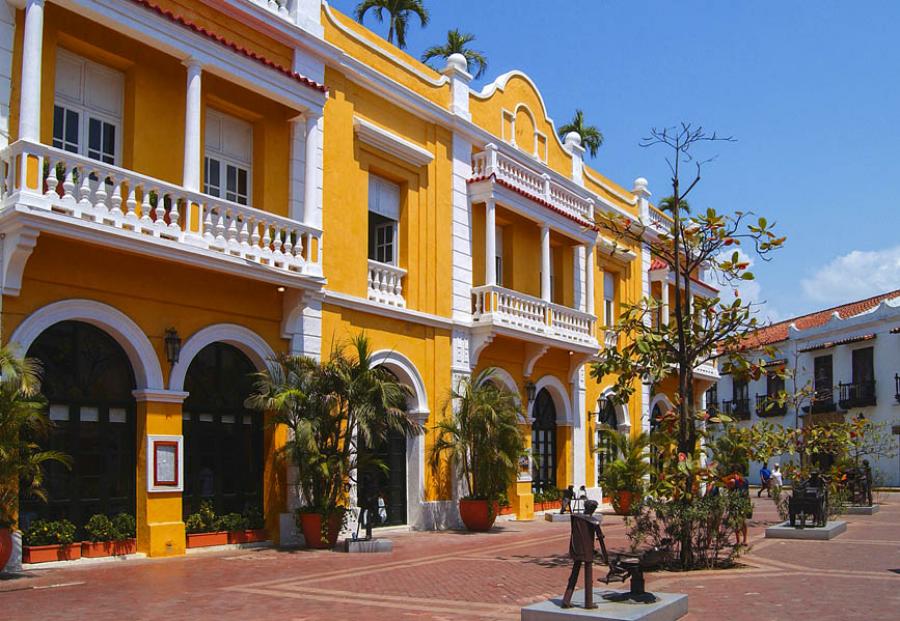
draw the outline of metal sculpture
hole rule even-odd
[[[872,474],[871,467],[868,460],[863,460],[862,466],[849,469],[847,472],[847,484],[849,495],[850,504],[858,506],[873,506],[872,479]]]
[[[826,484],[819,474],[814,472],[808,479],[797,484],[788,502],[789,522],[792,527],[805,528],[807,524],[807,519],[812,518],[812,526],[819,527],[825,527],[827,520],[827,510],[828,496]]]
[[[601,560],[609,567],[609,571],[602,581],[607,584],[613,581],[625,582],[630,579],[630,591],[623,593],[610,593],[603,595],[604,599],[611,601],[621,601],[630,600],[640,603],[651,603],[657,600],[654,595],[645,591],[645,583],[643,571],[646,567],[641,557],[633,555],[616,555],[610,556],[606,548],[604,536],[599,521],[592,515],[599,504],[593,500],[584,500],[584,513],[572,513],[569,554],[573,561],[573,566],[561,605],[564,608],[572,608],[571,601],[583,563],[585,570],[584,608],[591,609],[598,607],[593,600],[593,563],[595,555],[594,538],[599,542]]]

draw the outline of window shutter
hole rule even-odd
[[[368,209],[372,212],[394,221],[399,221],[400,201],[400,189],[398,185],[390,182],[374,175],[369,175],[369,188]]]

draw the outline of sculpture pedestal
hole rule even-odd
[[[652,604],[642,604],[629,601],[623,602],[613,602],[603,599],[602,595],[613,592],[628,592],[597,588],[594,592],[594,598],[597,608],[589,610],[584,609],[584,590],[577,590],[572,598],[573,607],[565,609],[560,606],[563,597],[556,598],[521,608],[521,621],[587,621],[675,621],[688,613],[688,596],[684,594],[652,592],[658,599]]]
[[[361,540],[345,539],[342,546],[343,551],[349,553],[387,553],[392,552],[393,546],[392,541],[387,539],[382,539],[375,538],[368,540]]]
[[[571,521],[572,514],[568,513],[563,514],[557,513],[545,513],[544,516],[545,521],[552,522],[556,523],[557,522],[567,523]]]
[[[772,526],[768,527],[765,532],[765,537],[770,538],[804,540],[829,540],[839,535],[847,530],[847,523],[844,521],[828,521],[824,527],[808,527],[802,528],[792,527],[788,521]]]
[[[874,504],[870,506],[862,505],[855,505],[847,506],[842,513],[849,515],[873,515],[880,511],[880,505]]]

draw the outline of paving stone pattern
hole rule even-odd
[[[351,555],[327,551],[281,551],[270,549],[219,552],[164,560],[134,560],[30,572],[29,577],[0,580],[0,619],[19,620],[206,620],[365,620],[456,621],[476,619],[519,620],[520,607],[561,593],[568,575],[567,543],[568,524],[537,520],[527,523],[501,522],[492,533],[477,534],[454,532],[392,534],[394,553]],[[751,551],[742,557],[742,569],[681,573],[658,572],[648,576],[648,589],[690,594],[690,611],[685,620],[763,621],[897,619],[900,611],[900,494],[886,496],[884,509],[874,516],[846,516],[848,531],[832,541],[799,541],[763,539],[764,526],[778,522],[773,504],[764,498],[757,502],[751,534]],[[626,542],[621,517],[604,517],[604,530],[611,548],[624,549]]]

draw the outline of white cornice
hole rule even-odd
[[[450,330],[455,327],[468,326],[449,318],[410,309],[388,306],[363,298],[335,291],[325,290],[325,303],[399,320],[411,322],[432,327]]]
[[[434,155],[425,149],[401,137],[355,115],[353,121],[355,132],[360,141],[417,166],[425,166],[433,161]]]
[[[138,390],[134,390],[132,394],[138,402],[172,403],[177,404],[181,404],[189,396],[189,392],[165,390],[152,389],[142,389]]]

